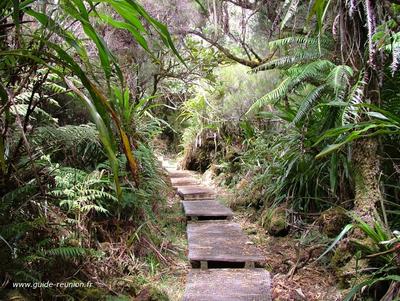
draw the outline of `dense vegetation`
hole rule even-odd
[[[400,297],[399,251],[400,173],[399,133],[400,129],[400,2],[396,0],[273,0],[183,0],[150,1],[118,0],[95,1],[91,0],[5,0],[0,3],[0,193],[0,299],[25,298],[49,299],[53,296],[66,299],[140,297],[143,288],[159,266],[171,264],[165,253],[167,237],[163,215],[169,187],[155,156],[155,151],[182,155],[181,167],[212,174],[216,181],[236,193],[232,206],[253,211],[253,219],[265,227],[270,235],[307,236],[310,225],[321,228],[321,236],[308,244],[323,244],[325,251],[318,260],[333,271],[347,299],[393,300]],[[91,288],[23,290],[13,289],[13,282],[93,282]],[[153,290],[147,300],[165,300],[163,293]]]

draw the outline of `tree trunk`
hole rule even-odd
[[[380,172],[380,161],[377,153],[378,147],[378,140],[373,138],[367,138],[355,142],[353,148],[353,154],[352,152],[355,177],[355,194],[354,211],[363,221],[372,226],[373,226],[376,221],[381,221],[377,210],[377,205],[382,199],[382,194],[380,189],[378,177]]]

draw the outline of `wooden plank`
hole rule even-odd
[[[184,178],[191,177],[191,173],[188,171],[172,170],[168,170],[167,168],[167,171],[171,179],[174,178]]]
[[[178,178],[171,178],[172,187],[177,188],[181,186],[195,186],[201,184],[195,178],[191,177],[180,177]]]
[[[232,210],[214,200],[203,200],[199,201],[184,201],[182,202],[185,214],[188,217],[217,217],[228,218],[233,216]]]
[[[187,233],[191,233],[214,234],[226,234],[239,235],[243,234],[242,230],[239,224],[234,222],[228,221],[201,221],[199,222],[188,222],[187,229]]]
[[[213,269],[209,270],[191,270],[188,275],[186,288],[183,301],[272,301],[270,292],[271,282],[271,278],[269,273],[263,269]]]
[[[191,186],[182,186],[178,187],[177,192],[177,193],[181,198],[185,200],[192,199],[211,199],[215,197],[215,195],[214,191],[206,187],[202,186],[197,186],[193,185]]]
[[[189,260],[193,263],[204,261],[226,263],[242,263],[246,266],[252,266],[251,262],[258,264],[263,264],[265,259],[263,255],[260,252],[241,230],[239,225],[235,223],[227,221],[203,221],[201,222],[192,222],[188,223],[188,228]]]

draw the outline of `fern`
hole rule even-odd
[[[300,122],[311,110],[314,106],[315,104],[320,98],[327,86],[328,85],[324,84],[312,90],[305,98],[302,102],[293,121],[294,125]]]
[[[14,189],[10,191],[1,197],[0,202],[0,216],[4,214],[9,214],[10,210],[11,207],[16,205],[17,204],[24,202],[31,197],[36,193],[37,193],[38,189],[37,185],[35,181],[31,181],[31,182],[26,183],[22,186]]]
[[[81,170],[51,165],[51,172],[55,174],[56,187],[49,193],[60,200],[60,207],[66,207],[68,211],[73,213],[80,217],[81,213],[86,214],[92,210],[104,214],[109,212],[102,204],[106,201],[117,201],[116,197],[104,189],[111,186],[108,180],[104,179],[103,173],[95,171],[89,174],[87,174]]]
[[[79,247],[73,247],[69,246],[67,247],[61,247],[48,250],[45,251],[43,255],[47,255],[54,256],[62,257],[64,259],[70,259],[77,258],[89,255],[98,256],[102,255],[100,254],[102,253],[91,249]]]
[[[332,48],[333,46],[332,38],[327,36],[322,36],[319,41],[318,37],[307,36],[303,35],[297,35],[271,41],[268,44],[271,51],[276,50],[274,49],[282,48],[286,46],[303,48],[304,49],[317,48],[320,46],[327,50]]]
[[[292,83],[292,78],[288,77],[280,83],[280,84],[277,88],[260,98],[250,107],[249,111],[253,110],[257,108],[259,109],[268,104],[270,104],[278,101],[287,94]]]
[[[344,86],[345,87],[350,85],[350,79],[353,75],[353,71],[352,70],[349,66],[345,65],[338,65],[340,66],[335,66],[329,74],[327,79],[330,85],[331,85],[335,92],[342,90]]]
[[[366,84],[363,78],[363,73],[361,73],[360,76],[361,79],[352,87],[347,101],[348,105],[344,108],[341,120],[341,122],[343,126],[357,121],[361,118],[360,117],[359,111],[360,109],[358,105],[364,102],[363,97],[364,99],[364,89]]]
[[[320,59],[324,57],[328,52],[324,51],[320,52],[318,49],[310,50],[305,50],[299,49],[292,54],[271,60],[264,64],[254,69],[255,72],[262,71],[279,68],[277,69],[284,69],[292,66],[296,64],[304,64],[308,62],[312,62]]]
[[[57,124],[58,120],[58,119],[53,117],[48,113],[42,109],[38,107],[35,107],[33,113],[35,114],[31,115],[30,114],[30,119],[36,121],[41,121],[47,124]],[[28,108],[28,104],[16,104],[12,106],[10,111],[15,115],[26,116],[27,114]]]
[[[68,161],[72,161],[74,165],[88,166],[92,161],[95,165],[99,161],[104,160],[106,156],[103,150],[99,137],[98,131],[93,124],[86,124],[82,125],[68,125],[61,127],[50,126],[38,127],[31,138],[32,142],[37,148],[41,150],[41,154],[57,154],[57,152],[63,152],[68,154],[67,159]],[[71,154],[75,154],[75,156],[71,156]]]

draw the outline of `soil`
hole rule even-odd
[[[299,248],[299,238],[294,235],[290,235],[283,237],[273,237],[266,234],[264,229],[255,222],[249,213],[243,212],[235,212],[238,221],[249,235],[256,245],[260,247],[265,255],[267,264],[266,267],[272,274],[272,296],[273,300],[287,301],[291,300],[320,301],[331,301],[342,300],[342,293],[336,286],[337,280],[332,271],[315,260],[325,249],[325,245],[318,245],[318,248],[309,247]]]

